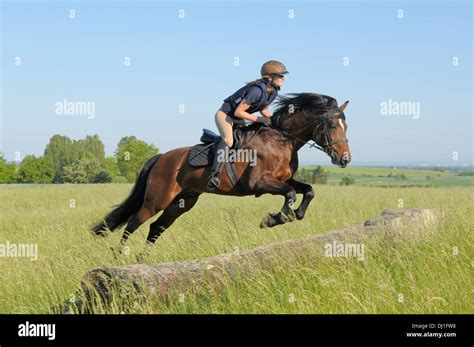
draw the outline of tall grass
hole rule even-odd
[[[187,292],[174,291],[167,302],[150,296],[137,301],[117,300],[111,312],[148,313],[467,313],[474,313],[473,273],[474,269],[473,188],[394,188],[315,186],[316,195],[304,220],[270,229],[258,229],[259,222],[267,213],[279,211],[283,198],[269,196],[236,198],[203,194],[195,208],[181,217],[157,242],[146,259],[150,263],[196,259],[325,231],[355,223],[379,214],[385,208],[410,207],[441,207],[446,215],[439,226],[427,233],[390,240],[378,238],[366,242],[364,262],[352,258],[327,258],[316,252],[307,251],[293,263],[282,257],[271,271],[265,271],[255,264],[253,273],[239,278],[223,278],[220,283],[206,283]],[[71,185],[18,187],[0,187],[0,243],[38,243],[39,258],[36,262],[25,258],[0,258],[0,313],[50,313],[52,305],[62,302],[76,292],[83,275],[93,267],[136,263],[134,255],[142,251],[149,223],[141,227],[130,239],[130,254],[114,259],[109,247],[117,245],[121,232],[102,239],[93,238],[87,228],[128,194],[131,185]]]

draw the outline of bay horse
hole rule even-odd
[[[336,100],[329,96],[312,93],[295,93],[280,97],[276,101],[277,106],[268,127],[257,123],[244,127],[243,134],[242,148],[256,151],[257,164],[252,166],[247,162],[234,162],[238,187],[234,186],[223,170],[220,187],[210,192],[206,186],[210,173],[210,167],[193,167],[187,162],[191,147],[177,148],[151,158],[145,163],[138,176],[130,195],[101,221],[92,227],[92,233],[103,236],[127,223],[121,241],[122,246],[137,228],[159,212],[163,211],[159,218],[150,225],[147,244],[153,244],[162,233],[180,216],[194,207],[199,197],[203,193],[237,196],[253,195],[257,197],[263,194],[282,195],[286,199],[279,213],[269,213],[262,221],[259,227],[272,227],[303,218],[314,195],[311,185],[298,181],[293,178],[298,167],[298,150],[311,140],[315,142],[311,146],[320,149],[330,157],[333,164],[344,167],[351,161],[351,154],[346,136],[347,128],[344,112],[348,101],[339,107]],[[303,194],[303,198],[298,208],[292,209],[296,199],[296,194]]]

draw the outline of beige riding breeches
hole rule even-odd
[[[232,147],[233,143],[233,122],[231,118],[224,112],[223,112],[220,107],[219,109],[216,113],[215,117],[215,121],[219,132],[221,136],[229,147]]]

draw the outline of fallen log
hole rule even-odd
[[[86,273],[81,283],[81,299],[75,302],[62,305],[60,311],[67,312],[73,304],[79,311],[86,312],[92,301],[99,299],[105,305],[110,302],[113,295],[124,296],[135,293],[154,294],[166,300],[169,293],[177,288],[183,291],[205,282],[216,281],[226,276],[243,275],[252,269],[256,264],[264,269],[271,268],[276,258],[284,256],[286,261],[290,261],[309,248],[323,251],[325,245],[334,242],[360,241],[374,236],[388,233],[392,235],[407,230],[423,230],[428,226],[432,226],[436,224],[441,216],[441,211],[434,209],[416,209],[408,209],[386,210],[378,217],[347,227],[328,232],[261,246],[237,252],[224,254],[202,259],[178,262],[157,264],[140,264],[121,266],[95,268]],[[408,228],[411,224],[416,228]]]

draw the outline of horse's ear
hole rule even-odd
[[[347,106],[349,102],[348,100],[346,101],[338,108],[339,110],[339,111],[343,112]]]

